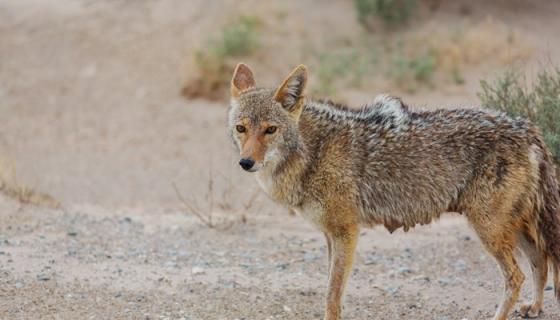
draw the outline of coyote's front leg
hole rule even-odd
[[[330,231],[328,237],[332,251],[330,260],[329,273],[328,293],[327,294],[325,320],[337,320],[341,319],[343,291],[348,277],[352,268],[354,254],[359,233],[358,227],[354,225],[349,226],[339,227],[335,230]]]

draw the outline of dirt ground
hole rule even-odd
[[[359,31],[351,1],[295,1],[267,3],[255,1],[160,1],[21,0],[0,2],[0,160],[15,163],[20,183],[50,194],[64,204],[63,210],[24,205],[0,195],[0,319],[318,319],[322,317],[326,278],[325,243],[321,233],[258,193],[254,178],[238,169],[236,155],[225,132],[226,102],[212,102],[202,99],[186,100],[179,94],[184,79],[191,71],[192,52],[231,13],[250,9],[265,17],[271,7],[295,22],[304,24],[308,34],[350,33]],[[362,231],[354,271],[348,286],[344,313],[347,319],[485,319],[491,317],[500,298],[503,284],[497,267],[462,217],[450,214],[434,224],[389,234],[384,228]],[[535,51],[521,66],[529,74],[560,56],[560,4],[553,1],[515,1],[460,1],[445,4],[430,21],[444,25],[464,14],[464,3],[469,3],[470,20],[482,20],[490,16],[520,33]],[[494,75],[500,68],[477,67],[465,71],[466,84],[459,86],[443,84],[434,89],[411,93],[391,91],[411,104],[429,108],[477,104],[478,79]],[[348,90],[339,94],[345,101],[355,104],[364,103],[391,87],[390,83],[382,83],[367,90]],[[208,228],[178,199],[173,184],[188,201],[203,212],[211,212],[218,228]],[[267,85],[279,80],[293,66],[278,58],[262,76]],[[560,319],[560,308],[547,287],[543,319]],[[530,281],[526,281],[521,300],[531,298]],[[266,65],[260,55],[255,63]],[[522,266],[530,279],[526,262]]]

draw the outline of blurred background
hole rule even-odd
[[[229,81],[234,67],[240,60],[252,66],[258,86],[277,86],[295,65],[306,64],[310,73],[308,97],[329,99],[356,107],[371,102],[379,92],[399,96],[414,109],[484,106],[531,118],[540,125],[557,160],[560,153],[560,74],[557,67],[560,56],[560,2],[551,0],[450,1],[434,0],[366,0],[244,1],[20,0],[0,2],[0,297],[0,318],[48,318],[321,319],[326,275],[323,236],[263,195],[252,177],[238,168],[238,158],[225,131]],[[453,215],[434,225],[387,237],[383,228],[363,233],[345,312],[350,319],[477,319],[492,315],[501,287],[497,270],[462,219]],[[559,311],[549,293],[544,319],[556,319]]]

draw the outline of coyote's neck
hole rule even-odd
[[[257,180],[266,193],[275,200],[287,206],[296,207],[300,206],[303,201],[304,195],[303,185],[308,169],[306,165],[308,156],[307,151],[300,138],[300,143],[296,148],[289,150],[285,150],[283,154],[276,163],[270,163],[257,173]]]

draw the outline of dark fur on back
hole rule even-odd
[[[540,154],[548,155],[536,128],[525,119],[508,117],[504,114],[484,110],[466,109],[426,111],[411,111],[398,99],[381,96],[373,105],[354,110],[327,102],[308,102],[303,112],[300,124],[304,142],[316,159],[306,163],[311,167],[316,167],[324,149],[331,143],[343,144],[347,158],[340,161],[341,172],[347,171],[352,174],[358,191],[356,197],[360,204],[362,223],[373,225],[381,222],[391,231],[399,227],[409,228],[418,223],[425,225],[445,211],[465,212],[469,207],[465,195],[471,193],[473,187],[495,186],[499,190],[511,169],[528,164],[532,145],[537,146]],[[547,226],[550,235],[558,235],[558,188],[552,171],[553,167],[548,156],[544,156],[540,162],[540,187],[547,198],[539,202],[537,181],[528,181],[527,196],[535,198],[526,201],[546,204],[543,210],[543,220],[548,221]]]

